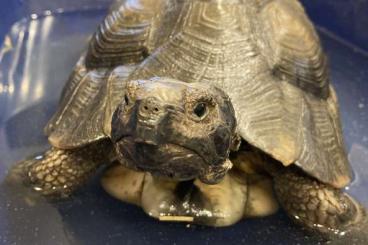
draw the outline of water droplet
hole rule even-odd
[[[35,160],[40,160],[44,157],[41,155],[37,156],[36,155]]]

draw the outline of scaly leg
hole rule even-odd
[[[8,177],[8,181],[20,180],[27,184],[31,185],[33,189],[45,196],[57,198],[63,198],[67,197],[71,194],[87,180],[96,171],[97,167],[104,163],[107,163],[107,145],[100,143],[99,144],[87,146],[82,148],[70,150],[65,150],[53,148],[47,151],[40,157],[24,161],[17,164],[10,172]]]
[[[291,168],[291,169],[282,170],[274,177],[275,189],[276,193],[281,204],[292,219],[310,229],[325,234],[328,238],[332,238],[336,235],[349,234],[353,237],[359,237],[364,239],[364,242],[367,242],[368,226],[368,221],[366,211],[360,204],[347,194],[340,190],[319,182]]]

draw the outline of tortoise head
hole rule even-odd
[[[167,177],[181,181],[199,178],[203,183],[214,184],[219,182],[231,167],[231,163],[228,159],[230,149],[236,140],[235,133],[236,121],[233,107],[228,96],[218,88],[203,83],[190,84],[167,78],[153,78],[149,80],[128,81],[124,98],[117,108],[113,115],[111,129],[111,137],[117,152],[118,160],[127,166],[136,170],[147,171],[156,176]]]

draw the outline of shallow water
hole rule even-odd
[[[47,141],[42,132],[43,127],[54,111],[62,88],[74,64],[85,47],[89,37],[103,17],[105,10],[89,10],[80,12],[60,13],[47,12],[42,16],[32,16],[16,23],[7,37],[0,53],[0,181],[0,236],[0,244],[189,244],[318,244],[318,238],[308,236],[298,227],[291,223],[283,212],[266,218],[245,220],[231,227],[225,228],[212,228],[183,224],[161,223],[150,218],[139,208],[119,202],[106,194],[99,185],[97,177],[70,199],[56,203],[47,202],[21,186],[8,186],[2,182],[10,166],[19,160],[48,148]],[[339,96],[347,151],[355,173],[354,181],[346,190],[368,207],[368,88],[366,81],[368,77],[368,54],[345,43],[324,30],[320,30],[323,43],[330,58],[332,80]]]

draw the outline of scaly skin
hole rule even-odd
[[[33,189],[45,196],[56,198],[65,198],[71,195],[74,191],[88,180],[96,171],[99,166],[108,163],[107,155],[108,149],[105,143],[98,143],[96,144],[77,149],[69,150],[63,150],[54,147],[47,151],[40,157],[23,161],[17,164],[10,172],[8,179],[20,179],[24,182],[31,185]]]
[[[347,234],[353,237],[358,236],[366,237],[368,230],[368,221],[366,211],[360,204],[347,194],[337,189],[306,176],[295,168],[286,168],[278,172],[274,178],[275,191],[280,203],[291,218],[296,222],[308,228],[313,231],[317,231],[326,235],[330,238],[336,235],[342,235]]]

